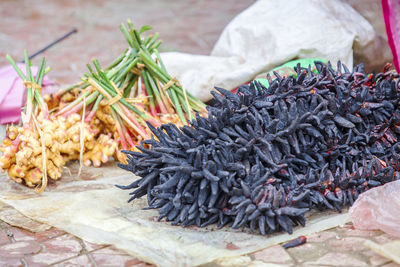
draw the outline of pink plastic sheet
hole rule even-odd
[[[400,237],[400,180],[398,180],[370,190],[360,195],[359,197],[350,210],[350,215],[355,228],[363,230],[381,230],[391,235]]]
[[[0,69],[0,124],[18,123],[20,119],[21,109],[24,105],[26,96],[25,95],[26,90],[22,80],[21,79],[11,65]],[[42,93],[52,93],[55,89],[55,83],[50,80],[46,75],[43,80],[42,89]],[[18,64],[18,67],[25,73],[25,64]],[[37,67],[33,66],[32,71],[33,75],[35,75],[37,71]]]
[[[383,14],[385,22],[388,39],[388,43],[392,51],[393,57],[393,62],[397,71],[400,72],[400,0],[382,0],[382,6]]]

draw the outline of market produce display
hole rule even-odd
[[[165,219],[175,225],[195,225],[202,227],[215,223],[220,227],[227,225],[233,228],[248,227],[253,231],[259,229],[261,235],[283,230],[291,234],[295,225],[305,225],[307,212],[312,209],[320,210],[334,209],[340,212],[343,207],[352,204],[359,194],[369,189],[400,178],[400,149],[398,141],[400,134],[399,85],[399,74],[389,71],[387,66],[380,74],[366,74],[360,64],[351,71],[339,62],[335,70],[330,64],[315,62],[317,74],[313,73],[311,66],[304,68],[298,65],[294,68],[296,75],[284,77],[274,73],[277,78],[273,80],[268,76],[270,86],[266,88],[256,81],[249,85],[239,87],[235,94],[220,88],[215,88],[221,93],[213,92],[215,106],[208,106],[208,118],[197,116],[189,126],[178,127],[172,124],[164,124],[159,129],[149,125],[153,133],[152,138],[144,141],[138,147],[139,151],[124,151],[128,157],[127,164],[118,165],[140,177],[128,185],[117,185],[121,189],[132,190],[130,201],[146,195],[149,209],[159,209],[159,220]]]
[[[55,95],[46,98],[52,107],[58,107],[57,115],[68,116],[86,109],[85,121],[90,122],[95,118],[101,121],[105,128],[105,132],[113,135],[113,139],[118,141],[117,158],[122,161],[126,158],[120,153],[120,149],[134,149],[139,142],[150,137],[150,131],[147,126],[146,121],[155,126],[159,126],[163,123],[171,122],[182,126],[194,118],[193,110],[202,114],[206,113],[205,105],[185,90],[176,79],[169,75],[162,61],[158,51],[161,42],[158,38],[158,34],[151,35],[146,38],[141,37],[142,32],[152,29],[148,26],[144,26],[138,31],[128,19],[127,28],[123,23],[120,28],[130,47],[109,66],[103,70],[97,60],[93,60],[94,69],[88,65],[89,71],[83,82],[62,90]]]
[[[0,158],[0,168],[8,170],[10,178],[18,182],[22,182],[21,173],[25,177],[27,186],[32,186],[36,184],[42,183],[42,187],[37,190],[40,192],[46,187],[47,181],[47,172],[51,178],[56,179],[60,176],[59,167],[64,161],[54,154],[54,142],[53,137],[46,128],[42,131],[38,121],[39,120],[45,124],[49,124],[49,114],[47,106],[40,93],[42,83],[45,73],[50,70],[45,68],[46,61],[42,60],[39,68],[36,77],[32,77],[31,64],[27,51],[25,51],[24,56],[26,64],[26,75],[22,72],[11,57],[7,55],[7,58],[13,66],[23,81],[27,91],[27,100],[24,108],[25,112],[22,113],[22,126],[18,127],[12,126],[8,128],[7,136],[0,147],[2,154]],[[48,153],[53,155],[53,160],[50,160],[45,157],[37,156]]]
[[[158,126],[169,121],[182,126],[194,118],[194,111],[206,115],[205,105],[185,90],[176,79],[168,74],[157,50],[161,43],[156,34],[143,38],[140,34],[151,29],[148,25],[137,30],[129,20],[126,26],[121,24],[121,29],[130,47],[109,66],[103,70],[97,60],[93,60],[93,67],[88,64],[89,73],[85,74],[81,82],[62,90],[52,95],[40,96],[41,84],[45,72],[44,59],[36,77],[30,71],[31,63],[25,51],[25,61],[27,68],[27,75],[25,76],[10,56],[6,56],[25,83],[27,90],[27,100],[22,126],[10,126],[7,131],[7,135],[0,148],[0,169],[7,171],[10,178],[19,183],[23,183],[30,187],[41,185],[37,192],[42,192],[47,184],[47,176],[54,181],[61,177],[63,167],[69,160],[80,160],[81,164],[99,166],[109,160],[111,156],[125,163],[125,155],[120,153],[120,149],[134,149],[139,142],[150,137],[150,129],[145,122]]]

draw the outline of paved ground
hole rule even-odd
[[[134,0],[120,0],[117,5],[115,1],[95,0],[90,1],[70,0],[62,0],[54,1],[38,0],[34,2],[27,0],[2,0],[0,4],[0,66],[8,63],[5,58],[6,53],[10,53],[15,59],[22,59],[24,47],[31,53],[43,47],[76,26],[78,33],[44,53],[48,63],[52,68],[51,77],[64,84],[76,82],[86,69],[86,65],[91,59],[96,58],[105,65],[109,63],[118,56],[128,46],[119,30],[119,25],[129,18],[139,27],[143,25],[151,25],[155,31],[160,32],[160,37],[164,42],[160,50],[165,51],[177,51],[208,55],[223,29],[234,16],[249,6],[255,0],[228,0],[224,1],[202,0],[154,0],[150,1]],[[39,63],[40,56],[33,61]]]
[[[200,54],[208,54],[223,28],[235,15],[251,4],[253,0],[230,0],[222,1],[204,0],[200,1],[192,0],[179,1],[155,0],[150,1],[132,0],[110,1],[101,0],[93,1],[66,0],[52,1],[38,0],[34,1],[2,0],[0,6],[0,66],[6,64],[5,54],[10,53],[15,59],[20,59],[24,48],[34,52],[74,27],[78,28],[79,33],[44,53],[52,70],[51,76],[62,84],[74,83],[86,69],[85,65],[93,58],[97,58],[105,65],[118,55],[127,46],[118,29],[119,24],[130,17],[137,26],[147,24],[152,25],[164,41],[163,51],[175,50]],[[147,266],[146,264],[128,255],[109,246],[100,246],[88,243],[57,229],[52,229],[34,234],[24,230],[10,226],[0,220],[0,266]],[[249,255],[254,267],[262,263],[274,263],[283,266],[376,266],[395,267],[395,264],[367,250],[361,243],[367,238],[380,243],[389,242],[392,238],[381,232],[366,232],[354,230],[350,224],[332,230],[309,236],[307,244],[296,248],[285,250],[280,246],[275,246],[259,252]]]
[[[109,246],[101,246],[89,243],[62,231],[53,228],[46,231],[34,234],[18,228],[10,226],[4,223],[0,223],[0,266],[138,266],[152,266]],[[246,266],[263,266],[260,264],[277,264],[264,266],[326,266],[342,266],[355,267],[372,266],[393,267],[397,265],[367,249],[363,245],[364,240],[371,240],[378,243],[385,243],[393,240],[393,238],[379,231],[364,231],[354,230],[351,224],[308,236],[308,242],[304,245],[286,250],[279,245],[248,255]]]

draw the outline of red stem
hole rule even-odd
[[[75,113],[76,113],[81,109],[83,108],[83,103],[84,105],[83,101],[81,102],[77,105],[68,111],[66,111],[66,112],[62,114],[62,116],[67,117],[72,114]],[[58,115],[60,115],[59,113]]]
[[[130,133],[130,130],[129,132],[123,123],[121,124],[123,129],[122,129],[125,134],[125,136],[131,148],[135,147],[135,145],[129,133]]]
[[[142,127],[132,115],[132,113],[124,106],[120,105],[121,108],[122,106],[122,111],[129,120],[137,127],[140,132],[137,133],[142,136],[142,137],[146,139],[149,138],[149,135],[148,135],[146,130]]]
[[[88,118],[86,117],[90,115],[88,114],[90,114],[92,109],[94,105],[94,103],[92,103],[87,107],[85,115],[85,118]]]
[[[43,99],[44,98],[40,98],[41,109],[43,116],[44,119],[48,119],[49,115],[49,114],[48,110],[47,105]]]
[[[96,113],[97,110],[92,109],[88,115],[85,120],[87,122],[91,121]]]

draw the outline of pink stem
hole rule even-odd
[[[60,110],[56,113],[56,117],[57,116],[63,115],[66,111],[67,112],[73,108],[76,103],[72,102],[70,103],[65,106]]]
[[[129,133],[129,132],[123,123],[122,124],[123,132],[127,134],[125,136],[130,146],[131,147],[135,147],[135,145]]]
[[[121,130],[120,127],[117,127],[117,131],[119,132],[121,144],[123,149],[127,150],[128,148],[127,143],[125,139],[124,135]]]
[[[85,120],[87,122],[91,121],[94,116],[95,115],[97,110],[93,109],[92,109],[88,115]]]
[[[49,115],[49,114],[48,110],[47,105],[43,99],[41,98],[40,100],[42,113],[44,118],[44,119],[48,119]]]
[[[88,115],[89,117],[89,113],[90,114],[92,109],[94,105],[94,103],[91,103],[87,108],[85,114],[85,119]]]
[[[84,105],[83,101],[81,102],[70,110],[66,112],[63,114],[62,115],[62,116],[67,117],[72,114],[75,113],[76,113],[81,109],[83,108],[83,103]],[[60,115],[59,112],[58,115]]]
[[[137,121],[131,114],[132,114],[127,108],[121,105],[119,106],[122,106],[122,111],[131,122],[137,127],[139,131],[138,134],[142,136],[142,137],[146,139],[149,138],[149,137],[146,131],[145,130]]]

